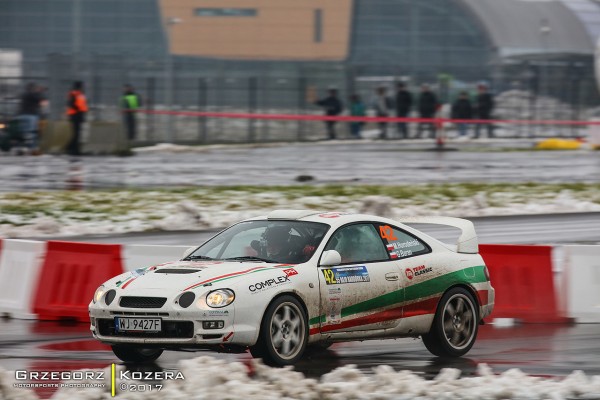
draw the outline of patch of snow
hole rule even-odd
[[[212,399],[216,398],[259,400],[294,399],[327,399],[331,400],[372,399],[532,399],[597,398],[600,394],[600,376],[587,377],[582,371],[575,371],[565,378],[552,379],[529,376],[517,369],[511,369],[497,375],[485,364],[478,365],[476,376],[460,378],[461,370],[449,368],[442,369],[434,379],[428,380],[410,371],[395,371],[391,366],[381,365],[373,368],[371,373],[362,372],[353,365],[342,366],[322,376],[320,380],[306,378],[302,373],[294,371],[291,367],[276,369],[265,366],[258,360],[251,360],[251,375],[247,366],[239,362],[229,362],[208,356],[180,361],[178,367],[185,379],[166,381],[161,391],[134,392],[118,390],[121,382],[117,380],[118,398],[125,400],[142,399]],[[110,399],[110,371],[107,367],[104,380],[85,382],[93,384],[106,383],[105,388],[88,388],[62,387],[54,394],[53,400],[85,399],[90,400]],[[30,400],[36,398],[32,391],[14,388],[14,374],[0,369],[0,394],[5,398]],[[117,377],[124,368],[120,364],[117,368]],[[138,381],[127,381],[131,384],[143,383]],[[79,382],[64,381],[66,384]]]

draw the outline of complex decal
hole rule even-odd
[[[322,271],[327,285],[341,284],[354,283],[366,282],[370,282],[369,274],[366,266],[354,266],[350,267],[323,268]]]
[[[291,283],[289,276],[285,275],[283,276],[279,276],[275,278],[268,279],[264,281],[251,284],[248,288],[251,293],[256,293],[282,284]]]

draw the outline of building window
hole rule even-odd
[[[323,42],[322,41],[322,9],[315,9],[314,12],[314,42],[319,43]]]
[[[194,15],[204,17],[208,16],[213,17],[253,17],[257,15],[257,10],[250,8],[197,8]]]

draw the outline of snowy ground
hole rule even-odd
[[[465,217],[479,216],[600,211],[600,184],[461,184],[394,186],[279,186],[261,187],[255,186],[143,190],[16,192],[0,193],[0,237],[32,237],[182,230],[200,230],[224,227],[242,219],[265,214],[274,209],[306,209],[357,212],[392,217],[411,215],[441,215]]]
[[[207,356],[203,356],[194,359],[181,361],[178,369],[184,378],[165,382],[161,391],[144,392],[122,391],[120,386],[147,383],[116,379],[117,395],[119,399],[258,399],[262,400],[277,399],[327,399],[336,400],[365,399],[570,399],[600,399],[600,376],[587,377],[582,371],[575,371],[564,379],[548,379],[528,376],[516,368],[496,376],[486,364],[479,364],[477,376],[460,378],[460,369],[444,369],[432,380],[427,380],[409,371],[396,371],[388,365],[376,366],[368,375],[351,365],[340,367],[325,375],[319,380],[306,378],[302,373],[287,369],[273,369],[253,360],[250,367],[238,362],[230,363]],[[89,379],[88,384],[104,384],[104,388],[60,388],[52,398],[56,400],[85,399],[111,399],[110,379],[93,381]],[[0,398],[13,399],[37,399],[33,391],[14,387],[14,373],[0,370]],[[64,381],[65,384],[80,384],[82,381]],[[110,377],[110,369],[106,368],[104,376]],[[123,366],[117,366],[117,378]]]

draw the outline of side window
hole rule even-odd
[[[335,250],[340,253],[342,260],[342,264],[361,263],[367,262],[384,261],[389,259],[386,249],[383,245],[378,232],[372,224],[356,224],[340,228],[332,237],[325,248],[325,250]]]
[[[395,259],[404,258],[427,253],[430,251],[429,247],[417,238],[397,228],[387,225],[378,225],[379,235],[385,242],[387,250],[389,253],[390,257]]]

